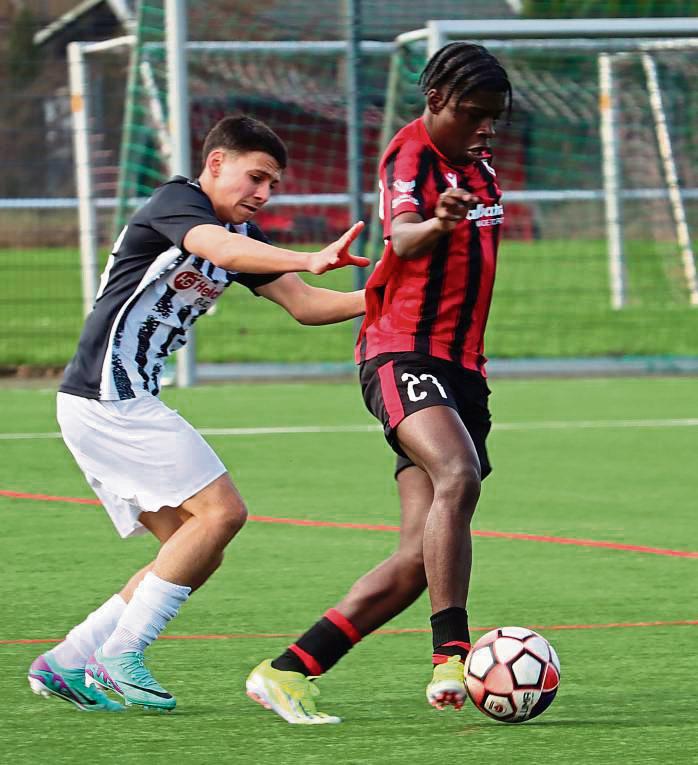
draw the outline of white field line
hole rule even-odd
[[[698,418],[676,418],[670,419],[610,420],[549,421],[508,423],[495,423],[492,428],[496,431],[526,431],[549,430],[653,428],[698,427]],[[208,436],[243,436],[303,434],[362,433],[374,432],[382,430],[381,425],[362,424],[351,425],[320,426],[320,425],[236,428],[200,428],[199,433]],[[0,440],[60,439],[60,432],[36,432],[34,433],[0,433]]]

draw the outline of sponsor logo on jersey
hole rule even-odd
[[[195,271],[182,271],[176,275],[173,285],[176,290],[181,291],[192,289],[197,292],[203,297],[214,300],[222,294],[223,290],[218,290],[199,273]]]
[[[443,174],[451,188],[458,188],[458,178],[456,173],[447,172],[447,173]]]
[[[415,188],[416,184],[415,180],[406,181],[398,179],[393,182],[393,189],[397,192],[403,194],[408,194],[412,192]]]
[[[479,203],[476,207],[470,210],[467,215],[467,219],[477,221],[476,225],[479,227],[487,227],[499,225],[503,222],[503,218],[504,210],[502,205],[497,203],[489,206]]]

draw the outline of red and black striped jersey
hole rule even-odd
[[[382,158],[379,169],[382,214],[386,244],[383,255],[366,284],[366,315],[357,341],[356,354],[357,364],[386,352],[417,352],[452,361],[485,374],[484,333],[491,301],[503,211],[495,173],[486,159],[456,165],[447,160],[431,141],[423,121],[419,118],[401,129],[392,140]],[[475,194],[482,200],[454,230],[442,237],[432,251],[413,259],[400,259],[390,243],[392,219],[405,212],[416,212],[425,220],[433,217],[439,195],[450,187],[459,187]]]

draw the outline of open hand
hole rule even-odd
[[[314,274],[322,274],[328,271],[350,265],[365,267],[370,264],[370,259],[352,255],[349,251],[350,246],[359,236],[365,225],[362,220],[356,223],[337,240],[321,250],[310,255],[308,270]]]

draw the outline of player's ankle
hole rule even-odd
[[[464,663],[471,648],[471,643],[463,641],[451,641],[435,647],[432,656],[432,663],[435,665],[445,663],[452,657],[457,656],[462,663]]]
[[[470,641],[467,610],[460,607],[449,607],[433,614],[430,619],[432,628],[433,650],[432,660],[434,664],[444,663],[452,656],[457,655],[464,661],[470,649]]]
[[[288,649],[286,651],[276,658],[272,660],[271,664],[272,668],[282,671],[288,671],[300,673],[306,676],[310,676],[311,672],[295,653]]]

